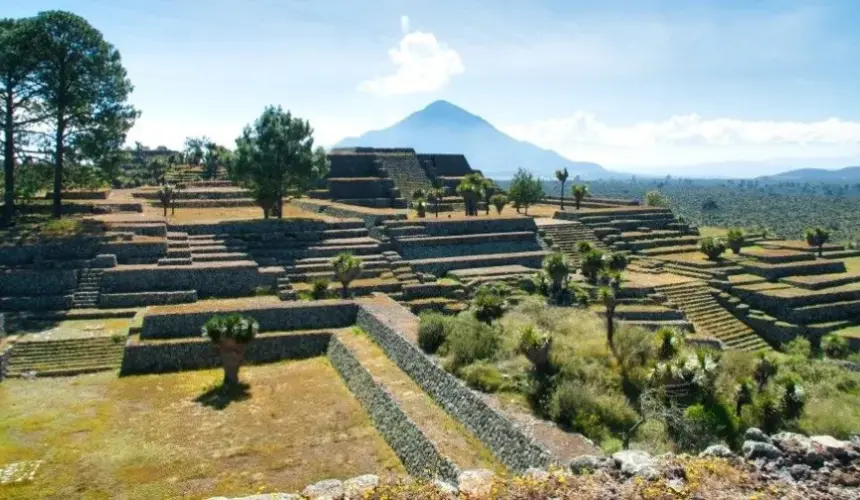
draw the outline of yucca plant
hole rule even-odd
[[[338,255],[332,262],[333,267],[336,280],[342,284],[342,298],[348,298],[349,294],[348,288],[350,283],[356,279],[361,274],[362,266],[362,262],[357,258],[347,251]]]
[[[202,329],[203,336],[208,338],[217,346],[224,373],[223,385],[227,387],[239,385],[239,371],[244,360],[245,346],[253,340],[259,331],[259,326],[256,320],[250,317],[237,314],[217,315],[209,319],[204,325]]]

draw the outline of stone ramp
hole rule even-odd
[[[485,446],[462,425],[451,417],[430,398],[410,377],[400,370],[366,334],[348,331],[340,334],[338,338],[348,348],[371,375],[374,381],[385,388],[400,408],[435,445],[441,454],[451,460],[462,470],[485,468],[504,473],[505,468]]]
[[[705,284],[695,281],[686,283],[663,285],[654,288],[662,293],[674,304],[680,308],[693,323],[698,334],[711,336],[722,341],[727,348],[749,351],[772,350],[770,346],[751,328],[734,316],[719,304]]]

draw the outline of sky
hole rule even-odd
[[[860,1],[730,0],[603,0],[471,0],[467,1],[345,0],[0,0],[2,16],[20,17],[51,9],[69,10],[86,18],[120,51],[135,89],[130,100],[143,114],[129,134],[129,142],[180,147],[186,136],[206,135],[227,146],[269,105],[280,105],[311,122],[318,143],[330,146],[342,138],[390,125],[435,100],[444,99],[482,117],[509,135],[555,150],[568,158],[637,173],[683,173],[690,167],[719,169],[723,164],[764,162],[832,168],[860,163]]]

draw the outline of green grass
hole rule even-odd
[[[69,378],[6,381],[0,385],[0,464],[26,460],[45,460],[33,483],[0,487],[3,499],[56,498],[204,498],[221,495],[240,496],[259,491],[299,491],[306,485],[329,477],[346,478],[367,473],[402,473],[402,466],[325,357],[314,359],[242,368],[242,379],[250,385],[248,398],[234,401],[220,410],[197,401],[221,381],[221,370],[120,378],[109,373]]]

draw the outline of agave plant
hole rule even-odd
[[[245,346],[255,338],[259,330],[259,325],[253,318],[237,314],[217,315],[209,319],[202,328],[202,335],[210,339],[217,346],[224,373],[224,386],[237,386],[239,382],[239,371],[244,359]]]

